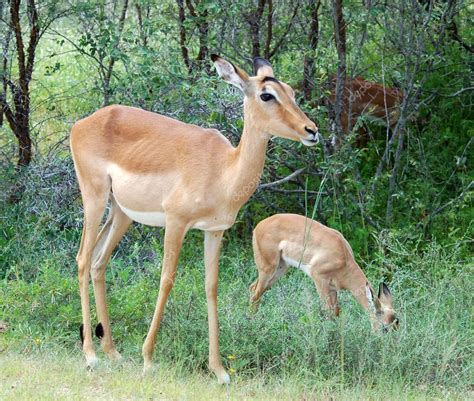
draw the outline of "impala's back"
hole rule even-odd
[[[362,273],[354,260],[350,246],[340,233],[315,221],[296,214],[278,214],[261,221],[254,230],[254,252],[258,268],[266,270],[285,269],[290,266],[299,268],[312,277],[317,276],[331,281],[338,289],[347,288],[347,276],[351,273],[352,278]]]

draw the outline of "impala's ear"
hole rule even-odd
[[[217,55],[213,54],[212,53],[211,58],[215,65],[219,76],[227,82],[235,86],[244,92],[249,76],[241,69],[235,66],[231,63]]]
[[[367,299],[369,304],[369,308],[371,308],[373,312],[380,311],[381,309],[381,303],[379,299],[380,298],[375,298],[373,291],[368,282],[366,284],[365,290]]]
[[[274,76],[272,67],[270,63],[265,59],[260,57],[256,57],[253,61],[253,65],[254,73],[255,76],[267,76],[272,77]]]
[[[381,283],[379,287],[378,296],[379,299],[383,304],[390,305],[393,303],[393,299],[389,288],[385,283]]]
[[[375,304],[373,291],[368,282],[367,281],[365,289],[366,297],[368,301],[370,307],[375,308]]]

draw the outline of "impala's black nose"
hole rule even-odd
[[[305,127],[305,131],[315,136],[316,136],[318,131],[316,128],[316,131],[308,127]]]

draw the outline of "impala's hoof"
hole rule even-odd
[[[94,370],[97,366],[99,362],[99,359],[94,355],[92,356],[86,356],[86,367],[88,371]]]
[[[219,378],[218,376],[218,383],[220,384],[229,385],[230,383],[230,377],[228,373],[224,372]]]
[[[144,376],[148,375],[151,372],[153,365],[151,361],[149,362],[144,362],[142,374]]]
[[[110,360],[114,362],[120,362],[122,361],[122,357],[120,353],[118,351],[114,350],[108,352],[107,355]]]
[[[216,374],[218,381],[219,384],[225,385],[229,385],[230,383],[230,376],[223,368],[218,371],[214,371],[215,375]]]

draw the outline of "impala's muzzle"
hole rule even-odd
[[[305,138],[301,138],[301,142],[306,146],[313,146],[319,143],[319,131],[317,127],[311,128],[307,126],[306,125],[305,130],[308,134],[309,135]]]

